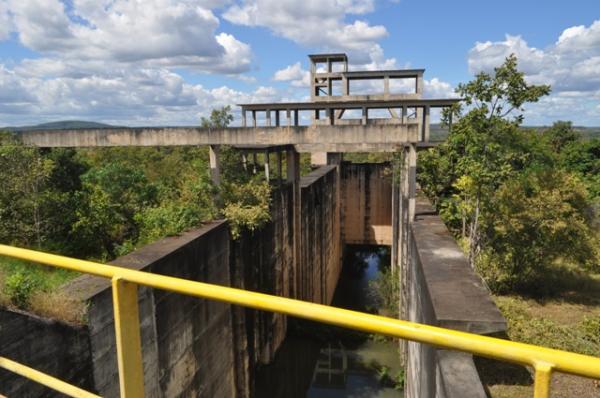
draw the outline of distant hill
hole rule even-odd
[[[6,130],[16,132],[22,131],[41,130],[54,130],[75,129],[98,128],[106,128],[117,127],[111,125],[102,123],[87,121],[81,121],[74,120],[70,121],[61,121],[45,123],[30,126],[10,127],[1,127],[0,130]]]

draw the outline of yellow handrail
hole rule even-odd
[[[139,342],[139,322],[137,302],[137,286],[142,285],[192,296],[220,301],[252,308],[289,315],[343,327],[400,338],[444,348],[472,353],[477,355],[530,366],[535,369],[534,398],[547,398],[552,371],[556,371],[600,379],[600,358],[583,355],[490,337],[395,319],[281,297],[150,273],[8,246],[0,245],[0,255],[8,256],[112,279],[119,368],[122,397],[143,397],[143,383],[141,357],[141,346]]]

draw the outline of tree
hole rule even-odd
[[[438,196],[437,204],[441,209],[441,213],[454,222],[460,220],[469,247],[469,261],[473,267],[482,248],[485,224],[485,220],[482,216],[490,206],[490,199],[497,188],[517,170],[524,168],[532,159],[522,146],[525,140],[518,128],[523,119],[522,111],[524,104],[538,101],[540,97],[550,92],[550,87],[545,85],[530,85],[526,83],[523,73],[518,71],[516,57],[512,55],[505,59],[504,64],[496,68],[493,76],[481,71],[472,82],[459,85],[456,91],[462,98],[469,111],[464,115],[459,104],[443,114],[445,124],[451,115],[459,120],[452,127],[447,141],[422,159],[422,173],[426,176],[421,180],[427,193]]]
[[[544,136],[548,139],[550,144],[552,148],[556,153],[560,153],[563,149],[570,144],[578,141],[581,139],[581,135],[577,131],[573,129],[571,121],[556,121],[549,129],[544,132]]]
[[[0,139],[0,178],[2,185],[0,192],[0,241],[10,243],[41,248],[49,236],[48,231],[49,224],[47,208],[49,199],[48,194],[50,177],[54,167],[53,161],[42,157],[38,149],[22,145],[11,134],[1,134]]]
[[[212,110],[209,118],[201,117],[201,128],[224,128],[228,126],[234,119],[231,113],[231,107],[229,105],[216,109]]]
[[[486,250],[486,261],[479,268],[494,291],[504,292],[518,290],[532,293],[546,293],[554,287],[538,282],[550,279],[546,275],[551,273],[551,268],[557,260],[570,264],[592,265],[594,257],[594,234],[590,226],[586,187],[573,175],[556,168],[534,168],[526,171],[515,178],[507,180],[498,190],[494,196],[493,210],[488,215],[491,232]]]

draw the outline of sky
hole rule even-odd
[[[51,0],[0,0],[0,125],[27,125],[60,120],[87,120],[122,125],[195,125],[214,108],[230,104],[236,111],[236,124],[239,120],[235,103],[308,100],[308,54],[322,52],[346,52],[352,69],[426,68],[424,96],[431,98],[451,98],[458,83],[469,81],[478,71],[492,72],[511,52],[517,55],[520,67],[529,83],[552,85],[552,94],[525,108],[525,125],[547,125],[556,120],[571,120],[575,125],[600,126],[600,4],[599,0],[543,1],[524,0],[484,1],[353,0]]]

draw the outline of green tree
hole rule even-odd
[[[495,68],[493,76],[484,72],[478,74],[473,81],[459,85],[456,90],[470,110],[464,115],[461,106],[456,106],[444,113],[444,122],[448,120],[450,113],[459,121],[453,125],[446,142],[421,159],[423,177],[421,181],[427,193],[438,198],[437,204],[442,214],[452,223],[460,222],[468,243],[469,253],[469,262],[473,265],[484,244],[485,215],[490,207],[490,199],[497,188],[517,170],[524,168],[532,159],[523,147],[524,140],[518,128],[523,119],[522,112],[524,104],[538,101],[540,97],[550,92],[550,86],[526,84],[523,73],[518,71],[516,57],[512,55],[505,60],[504,64]]]
[[[574,176],[562,170],[553,168],[530,169],[515,178],[507,180],[498,190],[494,197],[494,209],[487,215],[492,232],[489,236],[485,259],[479,268],[494,291],[502,292],[518,290],[530,292],[546,293],[554,287],[539,282],[549,279],[545,276],[551,272],[552,267],[559,259],[563,262],[587,265],[591,266],[594,259],[594,234],[590,227],[586,187]]]
[[[48,195],[49,183],[54,166],[53,160],[42,157],[37,148],[27,147],[21,144],[9,134],[3,134],[0,138],[0,178],[2,185],[0,192],[0,241],[7,243],[42,248],[48,237],[49,221],[47,207],[49,199]]]
[[[135,242],[139,234],[139,227],[135,217],[146,208],[156,203],[156,189],[154,185],[149,184],[142,171],[119,163],[110,163],[100,168],[92,169],[82,176],[82,190],[78,196],[79,207],[76,211],[77,219],[73,226],[73,232],[81,238],[80,252],[90,255],[111,258],[123,253],[118,252],[118,247],[127,241]]]
[[[562,166],[566,169],[577,174],[587,185],[591,197],[597,200],[600,198],[600,138],[589,140],[579,140],[566,145],[560,155],[560,161]]]
[[[556,153],[560,153],[563,149],[570,144],[578,141],[581,139],[581,135],[577,131],[573,129],[571,121],[556,121],[550,128],[543,133],[548,140],[552,148]]]
[[[209,118],[201,117],[201,128],[223,128],[228,127],[233,120],[233,116],[231,113],[231,106],[227,105],[218,109],[214,109],[212,110]]]

